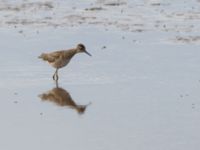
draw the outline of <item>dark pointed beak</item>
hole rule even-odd
[[[90,53],[85,50],[86,51],[84,51],[87,55],[92,56]]]

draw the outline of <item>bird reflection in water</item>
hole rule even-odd
[[[57,105],[62,107],[67,106],[72,109],[76,110],[78,114],[82,114],[84,113],[86,109],[91,103],[90,103],[86,105],[80,105],[76,104],[70,95],[69,92],[62,88],[58,86],[58,81],[56,81],[56,87],[51,90],[44,93],[38,96],[40,97],[42,101],[49,101],[55,103]]]

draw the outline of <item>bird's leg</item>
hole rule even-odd
[[[56,86],[57,89],[59,87],[58,82],[58,80],[55,80]]]
[[[53,80],[57,80],[56,81],[58,80],[58,76],[57,72],[58,74],[58,70],[57,68],[53,76]]]
[[[57,82],[59,77],[58,76],[58,69],[56,69],[56,80]]]
[[[53,80],[55,80],[55,72],[53,75]]]

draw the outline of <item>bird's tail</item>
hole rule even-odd
[[[39,56],[37,57],[44,60],[48,60],[48,55],[44,53],[43,53]]]

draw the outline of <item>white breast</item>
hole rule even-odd
[[[67,65],[70,61],[69,59],[59,59],[55,61],[56,62],[50,63],[54,68],[61,68]]]

